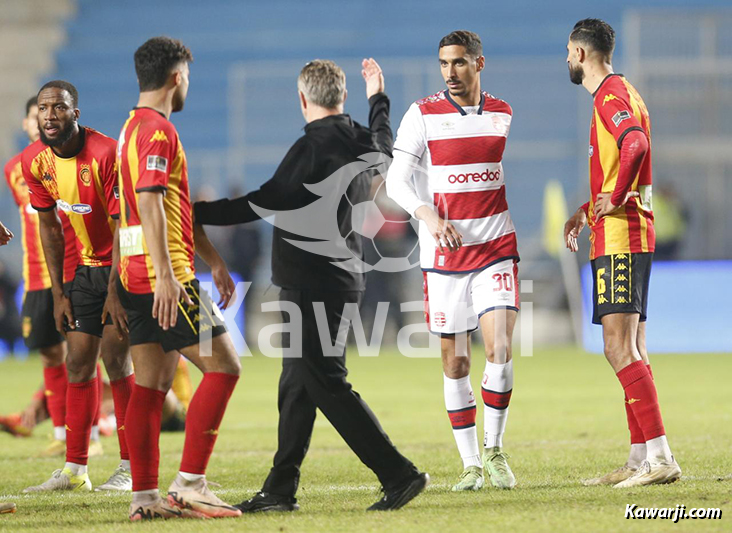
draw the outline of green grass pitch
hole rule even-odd
[[[732,357],[728,354],[654,356],[652,360],[668,437],[685,476],[676,484],[624,491],[579,485],[581,479],[619,467],[626,458],[628,439],[620,386],[605,359],[570,348],[535,349],[533,357],[516,357],[515,382],[505,443],[519,485],[512,491],[483,490],[465,495],[449,492],[462,469],[443,404],[440,359],[411,359],[390,352],[374,358],[358,357],[354,348],[349,353],[350,380],[376,413],[397,447],[433,478],[430,488],[401,511],[381,514],[365,513],[365,508],[379,498],[377,479],[350,451],[322,415],[318,416],[311,448],[303,468],[297,513],[245,516],[239,519],[132,524],[127,521],[129,495],[73,494],[21,495],[22,488],[45,481],[63,460],[31,458],[45,447],[51,428],[47,421],[27,440],[0,434],[0,499],[18,503],[17,514],[0,516],[0,530],[106,531],[132,528],[178,531],[218,530],[293,531],[645,531],[649,530],[690,531],[732,531]],[[220,495],[233,504],[255,493],[269,470],[276,444],[276,393],[280,361],[259,356],[244,358],[242,378],[232,398],[208,471],[208,478],[220,484]],[[7,361],[0,363],[0,412],[19,411],[41,380],[41,365],[35,357],[26,362]],[[624,515],[627,503],[650,506],[722,507],[722,520],[625,520]],[[165,490],[177,471],[184,435],[164,434],[161,440],[161,487]],[[90,476],[94,484],[103,482],[117,464],[117,438],[106,438],[104,457],[90,460]],[[474,355],[473,387],[478,391],[483,359]],[[478,409],[479,428],[482,432],[482,406]]]

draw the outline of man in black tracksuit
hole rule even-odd
[[[273,177],[258,190],[237,199],[195,203],[194,218],[200,224],[225,225],[251,222],[267,211],[276,212],[272,261],[273,283],[281,288],[281,300],[299,305],[302,315],[302,357],[284,358],[278,398],[279,413],[278,446],[273,467],[260,493],[237,506],[244,512],[271,511],[292,511],[298,508],[295,497],[302,463],[310,442],[317,408],[321,410],[362,462],[374,471],[384,488],[384,497],[368,509],[373,510],[398,509],[412,499],[427,485],[429,478],[396,450],[373,413],[346,379],[345,336],[338,332],[346,304],[360,305],[365,287],[365,276],[359,266],[363,256],[361,235],[352,230],[352,206],[369,199],[373,170],[363,170],[368,166],[360,156],[376,152],[390,155],[394,143],[389,121],[389,98],[383,93],[384,83],[380,67],[372,58],[362,62],[370,108],[368,129],[356,123],[342,111],[346,94],[344,73],[334,62],[319,60],[310,62],[301,71],[298,82],[301,107],[306,120],[305,133],[290,149]],[[324,355],[316,315],[324,308],[328,331],[326,336],[335,350]],[[304,250],[315,241],[340,241],[322,255]],[[329,228],[336,223],[338,234],[327,237]],[[318,218],[332,213],[330,221]],[[344,260],[343,268],[333,263]],[[287,240],[302,243],[298,247]]]

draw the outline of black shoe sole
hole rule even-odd
[[[275,512],[293,512],[299,510],[299,504],[283,503],[275,503],[277,504],[260,505],[253,507],[248,507],[242,504],[236,505],[234,507],[240,510],[243,514],[246,513],[250,514],[254,513]]]
[[[367,511],[384,511],[400,509],[422,492],[428,485],[430,481],[429,473],[420,473],[417,477],[412,480],[396,499],[390,502],[384,502],[382,505],[382,501],[377,502],[367,509]]]

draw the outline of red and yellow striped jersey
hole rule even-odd
[[[118,216],[119,210],[114,140],[90,128],[82,127],[81,133],[84,137],[80,152],[73,157],[63,158],[56,155],[52,148],[38,141],[27,147],[21,154],[22,171],[29,188],[31,205],[38,211],[47,211],[57,208],[62,219],[66,216],[74,236],[65,232],[68,249],[69,240],[73,241],[79,263],[86,266],[110,266],[112,262],[112,252],[115,223],[113,219]]]
[[[620,74],[610,74],[601,84],[594,94],[594,102],[590,133],[589,166],[591,196],[588,217],[591,233],[590,238],[591,242],[590,259],[605,255],[650,252],[655,251],[655,237],[651,199],[652,172],[651,153],[651,124],[648,110],[636,89]],[[595,222],[593,209],[596,197],[601,192],[613,193],[618,178],[621,143],[626,134],[634,130],[641,130],[648,136],[649,149],[638,174],[633,180],[630,190],[639,192],[640,198],[631,198],[623,208]]]
[[[121,132],[117,150],[120,191],[120,256],[119,271],[122,284],[130,292],[140,294],[153,292],[155,287],[155,272],[142,231],[138,202],[140,192],[159,191],[165,195],[163,201],[167,224],[167,238],[170,257],[175,276],[182,283],[192,280],[194,276],[194,249],[192,215],[187,168],[186,156],[174,125],[161,114],[150,108],[137,108],[132,111]]]
[[[51,287],[51,281],[47,268],[40,238],[39,221],[37,212],[30,204],[28,186],[23,178],[19,153],[4,166],[5,177],[12,193],[15,201],[19,208],[21,224],[21,239],[23,250],[23,261],[22,270],[25,292],[47,289]]]

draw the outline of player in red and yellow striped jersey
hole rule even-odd
[[[24,294],[22,311],[23,335],[27,349],[39,351],[43,367],[45,392],[48,410],[54,426],[54,438],[43,455],[53,455],[63,453],[65,449],[65,411],[67,380],[67,372],[65,363],[66,347],[63,337],[54,326],[51,283],[41,243],[38,214],[30,204],[28,185],[23,177],[20,153],[9,161],[4,168],[5,176],[19,210],[21,222],[21,236],[23,248],[23,264]],[[40,136],[37,119],[38,111],[37,100],[35,96],[27,100],[25,117],[22,125],[31,143],[36,142]],[[73,241],[68,240],[66,244],[72,246],[65,252],[64,283],[72,280],[77,261]],[[66,227],[70,230],[68,220],[64,217]]]
[[[116,224],[113,219],[118,213],[116,194],[115,141],[96,131],[79,125],[78,94],[75,87],[68,82],[56,80],[45,84],[38,93],[38,123],[41,138],[25,149],[21,156],[23,177],[28,185],[31,205],[39,212],[40,232],[52,288],[55,320],[58,331],[66,334],[68,345],[68,384],[66,398],[66,416],[67,442],[65,467],[42,485],[27,488],[27,492],[55,490],[91,490],[87,467],[90,433],[100,400],[97,371],[97,358],[101,349],[115,398],[122,464],[109,481],[118,479],[131,486],[124,428],[124,415],[133,380],[127,340],[124,334],[126,317],[118,299],[114,284],[116,276],[111,277]],[[69,220],[79,264],[69,288],[63,288],[62,273],[65,256],[64,234],[57,211],[62,211]],[[114,490],[124,489],[124,483],[112,483]]]
[[[205,472],[228,401],[238,379],[241,365],[217,307],[195,279],[193,266],[194,230],[201,257],[212,267],[214,278],[224,279],[229,298],[233,284],[225,266],[198,226],[193,228],[186,159],[177,131],[169,120],[170,114],[183,109],[188,87],[190,51],[179,41],[164,36],[147,40],[135,53],[135,67],[140,88],[139,104],[131,113],[120,134],[117,150],[121,204],[119,283],[120,298],[127,312],[132,357],[139,378],[129,403],[126,435],[130,450],[133,484],[133,498],[129,515],[131,520],[159,518],[240,516],[239,510],[224,503],[208,489]],[[186,419],[186,439],[179,473],[169,489],[167,501],[162,501],[158,489],[159,437],[163,403],[181,353],[205,374],[191,402]]]
[[[648,111],[640,95],[622,75],[613,73],[612,58],[615,42],[615,32],[606,22],[596,19],[585,19],[575,24],[567,46],[570,81],[583,86],[594,96],[590,141],[590,201],[579,209],[566,224],[564,232],[567,248],[577,252],[577,238],[589,218],[591,233],[591,258],[594,277],[593,297],[594,303],[593,323],[602,324],[606,357],[624,388],[627,420],[631,438],[630,456],[625,465],[611,473],[585,482],[592,485],[607,484],[620,488],[673,482],[680,478],[681,470],[672,455],[666,437],[645,343],[645,323],[651,266],[655,242],[651,204],[652,163],[651,158],[651,125]]]

